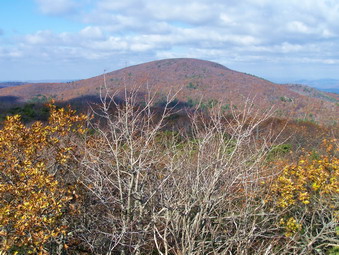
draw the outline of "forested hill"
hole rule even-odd
[[[335,121],[338,108],[339,95],[323,92],[309,93],[305,93],[294,87],[273,83],[261,78],[229,69],[217,63],[203,60],[184,58],[155,61],[128,67],[102,75],[87,79],[64,83],[40,83],[4,88],[0,90],[0,99],[12,98],[14,102],[26,102],[38,96],[43,96],[47,98],[53,98],[57,101],[63,102],[70,101],[90,101],[99,96],[100,90],[104,85],[104,80],[109,91],[113,93],[127,89],[138,89],[141,96],[150,91],[163,95],[178,92],[177,101],[186,102],[192,107],[201,101],[206,105],[217,101],[222,103],[227,109],[231,104],[237,107],[241,107],[246,99],[251,99],[256,106],[263,109],[273,106],[277,109],[277,115],[296,118],[307,118],[319,121]]]

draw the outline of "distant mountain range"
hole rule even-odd
[[[27,84],[27,82],[19,82],[15,81],[11,81],[9,82],[0,82],[0,88],[10,87],[22,85]]]
[[[60,83],[64,83],[72,81],[73,80],[28,80],[26,81],[0,81],[0,88],[11,87],[18,86],[26,84],[37,83],[56,83],[54,82]]]
[[[319,90],[326,92],[339,94],[339,88],[331,88],[323,89],[319,88]]]
[[[200,101],[206,105],[218,101],[228,109],[231,105],[238,108],[243,107],[245,99],[251,99],[256,108],[265,109],[274,105],[277,116],[319,120],[317,121],[337,121],[337,113],[339,105],[339,95],[320,91],[303,85],[286,85],[276,84],[258,77],[235,71],[217,63],[196,59],[180,58],[178,59],[168,59],[150,62],[125,68],[92,78],[64,83],[36,83],[4,88],[0,89],[0,101],[25,102],[37,96],[52,97],[61,102],[79,102],[86,103],[97,99],[104,84],[104,80],[109,91],[123,97],[123,90],[138,89],[140,100],[150,91],[159,93],[159,100],[169,93],[177,93],[177,100],[187,106],[193,106]]]
[[[305,80],[298,80],[293,83],[305,85],[316,88],[323,91],[335,93],[339,93],[339,80],[337,79],[323,79],[311,80],[307,80],[303,79]]]

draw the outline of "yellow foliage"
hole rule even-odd
[[[277,202],[278,206],[285,208],[296,204],[301,203],[306,205],[310,203],[310,200],[319,199],[322,197],[327,197],[331,202],[331,197],[339,195],[339,159],[335,154],[336,149],[334,143],[329,144],[326,140],[327,148],[327,152],[334,152],[330,155],[324,155],[319,157],[319,159],[312,159],[311,154],[308,154],[301,159],[300,159],[298,163],[286,166],[280,176],[276,180],[272,187],[273,193],[277,195]]]
[[[304,208],[308,207],[307,211],[311,211],[317,203],[321,203],[334,212],[338,209],[339,181],[339,159],[337,156],[338,148],[337,150],[336,139],[330,141],[326,140],[322,141],[325,148],[325,155],[319,155],[315,156],[310,153],[304,155],[296,164],[287,165],[273,183],[271,190],[272,199],[278,207],[288,212],[287,208]],[[295,218],[290,217],[288,221],[286,222],[282,219],[279,224],[286,229],[285,235],[290,237],[294,233],[300,230],[302,226],[296,222]]]
[[[19,115],[7,117],[0,132],[0,249],[4,251],[10,251],[15,254],[18,250],[28,253],[44,253],[43,245],[47,242],[65,234],[66,227],[61,221],[64,211],[70,199],[71,191],[61,185],[56,179],[53,172],[69,160],[72,147],[65,137],[73,133],[83,133],[84,129],[81,124],[88,118],[83,115],[75,115],[75,111],[68,109],[57,109],[54,105],[50,105],[50,117],[47,125],[37,121],[29,127],[22,124]]]
[[[301,229],[301,224],[297,223],[297,220],[293,217],[291,217],[286,221],[283,219],[280,220],[280,225],[284,227],[285,229],[285,235],[286,237],[290,237]]]

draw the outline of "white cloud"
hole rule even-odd
[[[27,43],[32,45],[37,44],[46,44],[51,42],[52,37],[54,37],[54,34],[50,31],[44,30],[46,31],[39,31],[33,34],[29,34],[24,38]]]
[[[1,56],[20,58],[24,59],[32,56],[46,60],[84,62],[93,60],[104,61],[108,59],[122,58],[132,58],[131,62],[140,62],[157,58],[174,57],[193,57],[213,60],[227,64],[250,64],[267,63],[286,64],[290,62],[297,64],[314,63],[330,65],[337,65],[339,57],[339,36],[338,32],[339,16],[339,2],[335,0],[286,0],[282,1],[260,0],[197,0],[193,1],[171,0],[126,0],[122,1],[102,0],[36,0],[42,13],[49,15],[73,15],[72,19],[82,23],[83,27],[79,31],[58,33],[46,30],[41,30],[12,40],[16,47],[3,46]]]
[[[128,50],[129,45],[128,44],[127,42],[118,37],[115,37],[111,36],[105,40],[101,41],[93,42],[87,42],[86,45],[87,43],[86,47],[94,51],[98,50],[99,51],[105,52],[118,51],[123,51]]]
[[[292,32],[308,34],[312,33],[311,29],[303,23],[299,21],[292,21],[287,24],[287,30],[291,31]]]
[[[323,63],[328,64],[338,64],[339,62],[339,60],[337,59],[325,59],[324,58]]]
[[[197,24],[202,25],[207,22],[208,23],[212,21],[216,18],[214,15],[215,11],[213,11],[216,6],[210,2],[205,2],[205,3],[197,1],[198,2],[189,2],[183,1],[185,2],[178,3],[167,1],[148,1],[146,5],[145,11],[151,14],[155,19],[160,20],[167,21],[171,20],[182,21],[187,22],[191,24]]]
[[[88,26],[87,26],[79,32],[80,35],[86,38],[88,38],[99,39],[103,37],[103,32],[101,28],[100,27]]]
[[[118,1],[106,0],[100,0],[102,1],[97,1],[98,3],[97,5],[99,9],[109,11],[120,11],[127,8],[134,6],[138,6],[138,2],[139,3],[143,1],[133,0]]]
[[[35,0],[38,5],[40,10],[43,14],[50,15],[61,15],[71,13],[75,11],[77,6],[77,3],[72,0]]]
[[[297,52],[302,50],[303,48],[304,47],[298,44],[292,44],[285,42],[283,44],[282,42],[281,48],[280,46],[282,52],[284,53]]]

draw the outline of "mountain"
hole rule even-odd
[[[102,75],[87,79],[64,83],[38,83],[0,89],[0,100],[10,99],[14,102],[26,102],[38,96],[52,97],[61,102],[82,102],[91,101],[98,97],[105,80],[106,86],[111,93],[117,93],[118,90],[122,96],[125,87],[127,90],[138,89],[141,100],[148,91],[156,92],[163,96],[168,94],[178,92],[176,96],[178,101],[187,102],[191,105],[201,100],[207,104],[212,100],[221,102],[226,108],[232,105],[240,109],[246,99],[251,99],[256,108],[263,109],[274,106],[278,116],[308,119],[323,121],[337,121],[336,113],[338,109],[339,95],[322,92],[305,93],[298,88],[292,86],[276,84],[258,77],[232,70],[217,63],[197,59],[179,58],[154,61],[125,68]],[[316,93],[321,93],[321,97]]]
[[[295,82],[296,84],[300,84],[310,86],[322,91],[327,92],[339,94],[339,80],[337,79],[319,79],[317,80],[300,80]]]
[[[338,94],[339,94],[339,88],[327,88],[325,89],[318,89],[325,92],[333,93]]]
[[[332,102],[338,102],[338,97],[332,93],[336,93],[331,90],[332,89],[325,90],[327,89],[317,89],[306,85],[298,84],[286,84],[291,90],[296,92],[302,95],[308,96],[310,97],[322,99],[322,100]]]
[[[23,85],[28,83],[26,82],[21,82],[11,81],[9,82],[0,82],[0,88],[10,87]]]
[[[320,89],[330,89],[334,88],[339,89],[339,80],[337,79],[326,79],[308,80],[305,79],[303,80],[294,81],[296,82],[294,83],[306,85]]]

